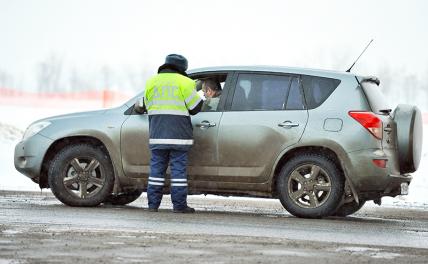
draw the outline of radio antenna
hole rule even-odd
[[[367,49],[369,46],[373,41],[373,39],[370,40],[370,41],[358,57],[348,70],[345,72],[350,72],[351,70],[359,59]]]

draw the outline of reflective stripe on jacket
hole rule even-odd
[[[189,114],[189,110],[193,110],[201,101],[200,97],[196,92],[195,85],[195,81],[178,73],[171,73],[159,73],[147,81],[145,90],[144,99],[149,118],[149,124],[150,138],[149,143],[151,149],[166,149],[189,150],[193,142],[193,130]]]

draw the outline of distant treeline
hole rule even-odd
[[[71,67],[66,64],[61,56],[52,54],[36,66],[31,87],[27,84],[13,76],[5,70],[0,69],[0,88],[15,89],[23,91],[27,91],[43,93],[60,92],[78,92],[100,90],[120,91],[130,94],[144,89],[145,80],[151,75],[156,72],[157,66],[153,65],[142,65],[137,68],[127,67],[117,68],[106,65],[90,70],[75,67]],[[382,67],[377,71],[373,72],[381,81],[380,88],[391,103],[391,108],[400,103],[415,104],[423,111],[428,111],[428,71],[423,78],[414,74],[410,74],[402,71],[396,70],[388,64]]]

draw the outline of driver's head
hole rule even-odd
[[[211,79],[207,79],[203,81],[202,86],[202,90],[203,90],[206,97],[210,98],[214,98],[220,96],[221,92],[221,88],[219,83],[218,82]]]

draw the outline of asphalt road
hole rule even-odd
[[[142,197],[128,206],[100,206],[96,208],[75,208],[64,206],[49,193],[33,193],[0,191],[0,264],[5,263],[121,263],[125,262],[146,263],[305,263],[312,261],[319,263],[428,263],[428,210],[421,208],[416,209],[367,206],[352,217],[320,219],[299,219],[288,214],[276,200],[199,197],[189,197],[189,204],[197,209],[197,213],[191,215],[175,214],[171,212],[168,196],[164,200],[161,212],[153,213],[146,210],[146,198]]]

